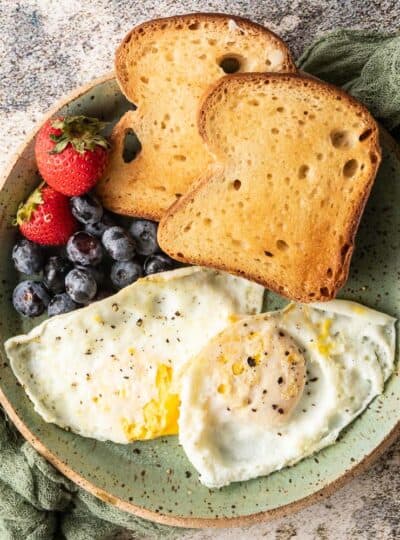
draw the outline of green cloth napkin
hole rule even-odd
[[[328,82],[341,86],[348,92],[368,107],[371,112],[387,129],[392,130],[400,126],[400,32],[392,34],[385,34],[368,31],[346,30],[340,30],[328,34],[314,41],[308,49],[303,53],[298,62],[298,67]]]
[[[16,431],[0,410],[0,540],[101,540],[139,538],[170,538],[181,537],[183,529],[176,529],[154,524],[121,511],[95,498],[77,487],[59,473],[38,454]],[[340,85],[365,104],[378,119],[389,129],[394,130],[400,126],[400,33],[389,35],[363,31],[339,30],[317,39],[303,54],[298,62],[300,68],[322,79]]]

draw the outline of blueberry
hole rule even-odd
[[[79,269],[84,270],[90,273],[96,282],[97,285],[100,286],[102,285],[105,279],[105,274],[102,268],[98,267],[88,266],[84,266],[76,265],[75,267]]]
[[[96,237],[101,238],[104,232],[110,227],[115,226],[115,222],[109,214],[105,213],[99,222],[93,223],[87,223],[85,226],[85,230],[89,233]]]
[[[85,266],[95,266],[101,262],[103,255],[103,250],[100,241],[92,235],[84,231],[80,231],[71,236],[67,244],[67,253],[70,260],[75,263]]]
[[[72,213],[78,221],[85,224],[89,224],[96,223],[101,220],[103,213],[103,209],[100,203],[96,198],[89,194],[84,194],[86,195],[72,197],[70,201]]]
[[[20,239],[15,245],[12,251],[12,259],[17,270],[25,274],[32,274],[40,272],[43,266],[44,260],[44,255],[40,246],[26,239]]]
[[[130,228],[130,232],[136,244],[136,250],[138,254],[147,256],[159,251],[159,246],[157,240],[157,230],[158,226],[156,222],[151,221],[147,220],[136,220],[132,222]]]
[[[24,316],[29,317],[35,317],[41,315],[48,306],[50,299],[49,295],[44,285],[40,282],[27,280],[19,283],[14,290],[13,295],[13,304],[15,309]]]
[[[144,271],[145,275],[153,274],[170,270],[177,267],[178,263],[165,254],[157,254],[147,257],[144,263]]]
[[[55,294],[60,293],[65,290],[65,278],[67,274],[71,268],[71,263],[66,258],[59,256],[51,256],[48,260],[45,266],[44,271],[44,275],[43,280],[45,285],[48,290]]]
[[[131,237],[122,227],[114,226],[105,231],[102,237],[102,241],[105,248],[108,253],[114,260],[121,261],[127,261],[133,258],[135,254],[135,242]]]
[[[142,267],[140,263],[135,261],[118,261],[113,264],[111,268],[111,281],[114,286],[118,289],[128,286],[134,282],[143,275]]]
[[[65,293],[61,293],[54,296],[50,302],[48,306],[48,313],[49,317],[61,314],[70,312],[78,308],[78,304],[73,301],[69,294]]]
[[[94,298],[97,292],[97,285],[95,280],[88,270],[75,268],[67,274],[65,282],[67,292],[74,302],[81,304],[87,304]]]

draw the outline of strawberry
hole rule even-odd
[[[66,244],[69,238],[78,228],[77,222],[73,216],[70,208],[69,199],[49,186],[42,184],[29,196],[27,201],[21,204],[17,212],[17,216],[14,224],[19,226],[20,232],[28,239],[38,244],[45,245],[62,245]]]
[[[106,124],[96,119],[83,116],[71,116],[63,118],[61,117],[48,121],[41,129],[36,137],[35,152],[38,169],[44,180],[57,191],[69,196],[75,196],[80,195],[90,190],[100,178],[104,171],[108,157],[108,142],[100,133]]]

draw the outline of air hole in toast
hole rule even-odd
[[[359,141],[362,142],[368,139],[371,135],[373,131],[372,129],[368,129],[361,133],[359,137]]]
[[[312,292],[307,295],[311,298],[315,297],[315,293]]]
[[[321,288],[320,289],[320,294],[324,297],[329,297],[329,289],[327,287],[323,287]]]
[[[185,256],[180,252],[177,252],[177,257],[182,258]]]
[[[192,23],[187,27],[191,30],[197,30],[199,28],[199,24],[198,22],[194,22]]]
[[[377,163],[378,159],[377,155],[374,153],[370,153],[370,159],[372,164],[373,164]]]
[[[276,111],[281,113],[284,112],[284,107],[281,106],[277,108]]]
[[[272,128],[271,131],[273,134],[279,134],[279,129],[277,128]]]
[[[321,153],[317,153],[316,157],[318,161],[321,161],[323,158],[323,154]]]
[[[355,175],[356,172],[358,168],[358,161],[355,159],[351,159],[346,162],[343,168],[343,173],[345,177],[350,178]]]
[[[232,185],[233,189],[237,191],[240,190],[241,186],[241,181],[237,179],[233,181]]]
[[[177,154],[179,155],[174,155],[173,158],[174,160],[184,162],[182,161],[186,161],[186,159],[187,159],[185,155]]]
[[[303,179],[307,178],[310,169],[308,165],[304,164],[302,165],[301,165],[298,171],[298,177],[299,179]]]
[[[210,226],[212,222],[212,219],[208,218],[204,218],[204,220],[203,221],[205,226]]]
[[[145,83],[143,84],[147,84],[149,83],[149,79],[147,77],[143,76],[140,77],[141,82]]]
[[[331,268],[328,268],[326,273],[327,277],[331,278],[333,276],[333,272]]]
[[[239,71],[241,67],[241,63],[240,59],[236,56],[230,55],[226,55],[218,60],[218,64],[221,68],[226,74],[231,74],[235,73]]]
[[[276,243],[276,247],[281,251],[286,251],[289,247],[289,246],[284,240],[280,239],[278,239]]]
[[[269,257],[273,257],[274,256],[272,252],[268,251],[264,251],[265,256]]]
[[[131,128],[127,128],[125,132],[123,144],[122,158],[125,163],[129,163],[133,161],[137,157],[140,152],[142,148],[141,144],[135,132]]]
[[[353,146],[353,142],[351,136],[351,135],[348,131],[342,130],[335,130],[330,133],[330,137],[332,144],[335,148],[343,148],[343,149],[352,147]]]
[[[184,228],[183,231],[186,232],[190,231],[192,224],[192,222],[188,223]]]
[[[259,106],[259,101],[256,99],[251,99],[248,101],[249,105],[255,106]]]

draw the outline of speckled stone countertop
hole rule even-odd
[[[4,168],[10,157],[34,125],[56,101],[71,90],[112,69],[114,49],[124,34],[135,24],[147,19],[192,11],[217,11],[241,15],[266,25],[285,39],[296,57],[311,40],[325,31],[340,27],[365,28],[391,31],[399,27],[400,3],[396,0],[271,0],[267,1],[217,0],[176,2],[172,0],[28,0],[22,1],[0,0],[0,105],[2,126],[1,137],[0,170]],[[324,501],[289,517],[269,523],[256,525],[246,529],[204,530],[183,535],[185,539],[216,539],[237,540],[245,538],[287,540],[294,538],[305,540],[362,540],[394,540],[400,538],[400,442],[397,442],[370,470]]]

